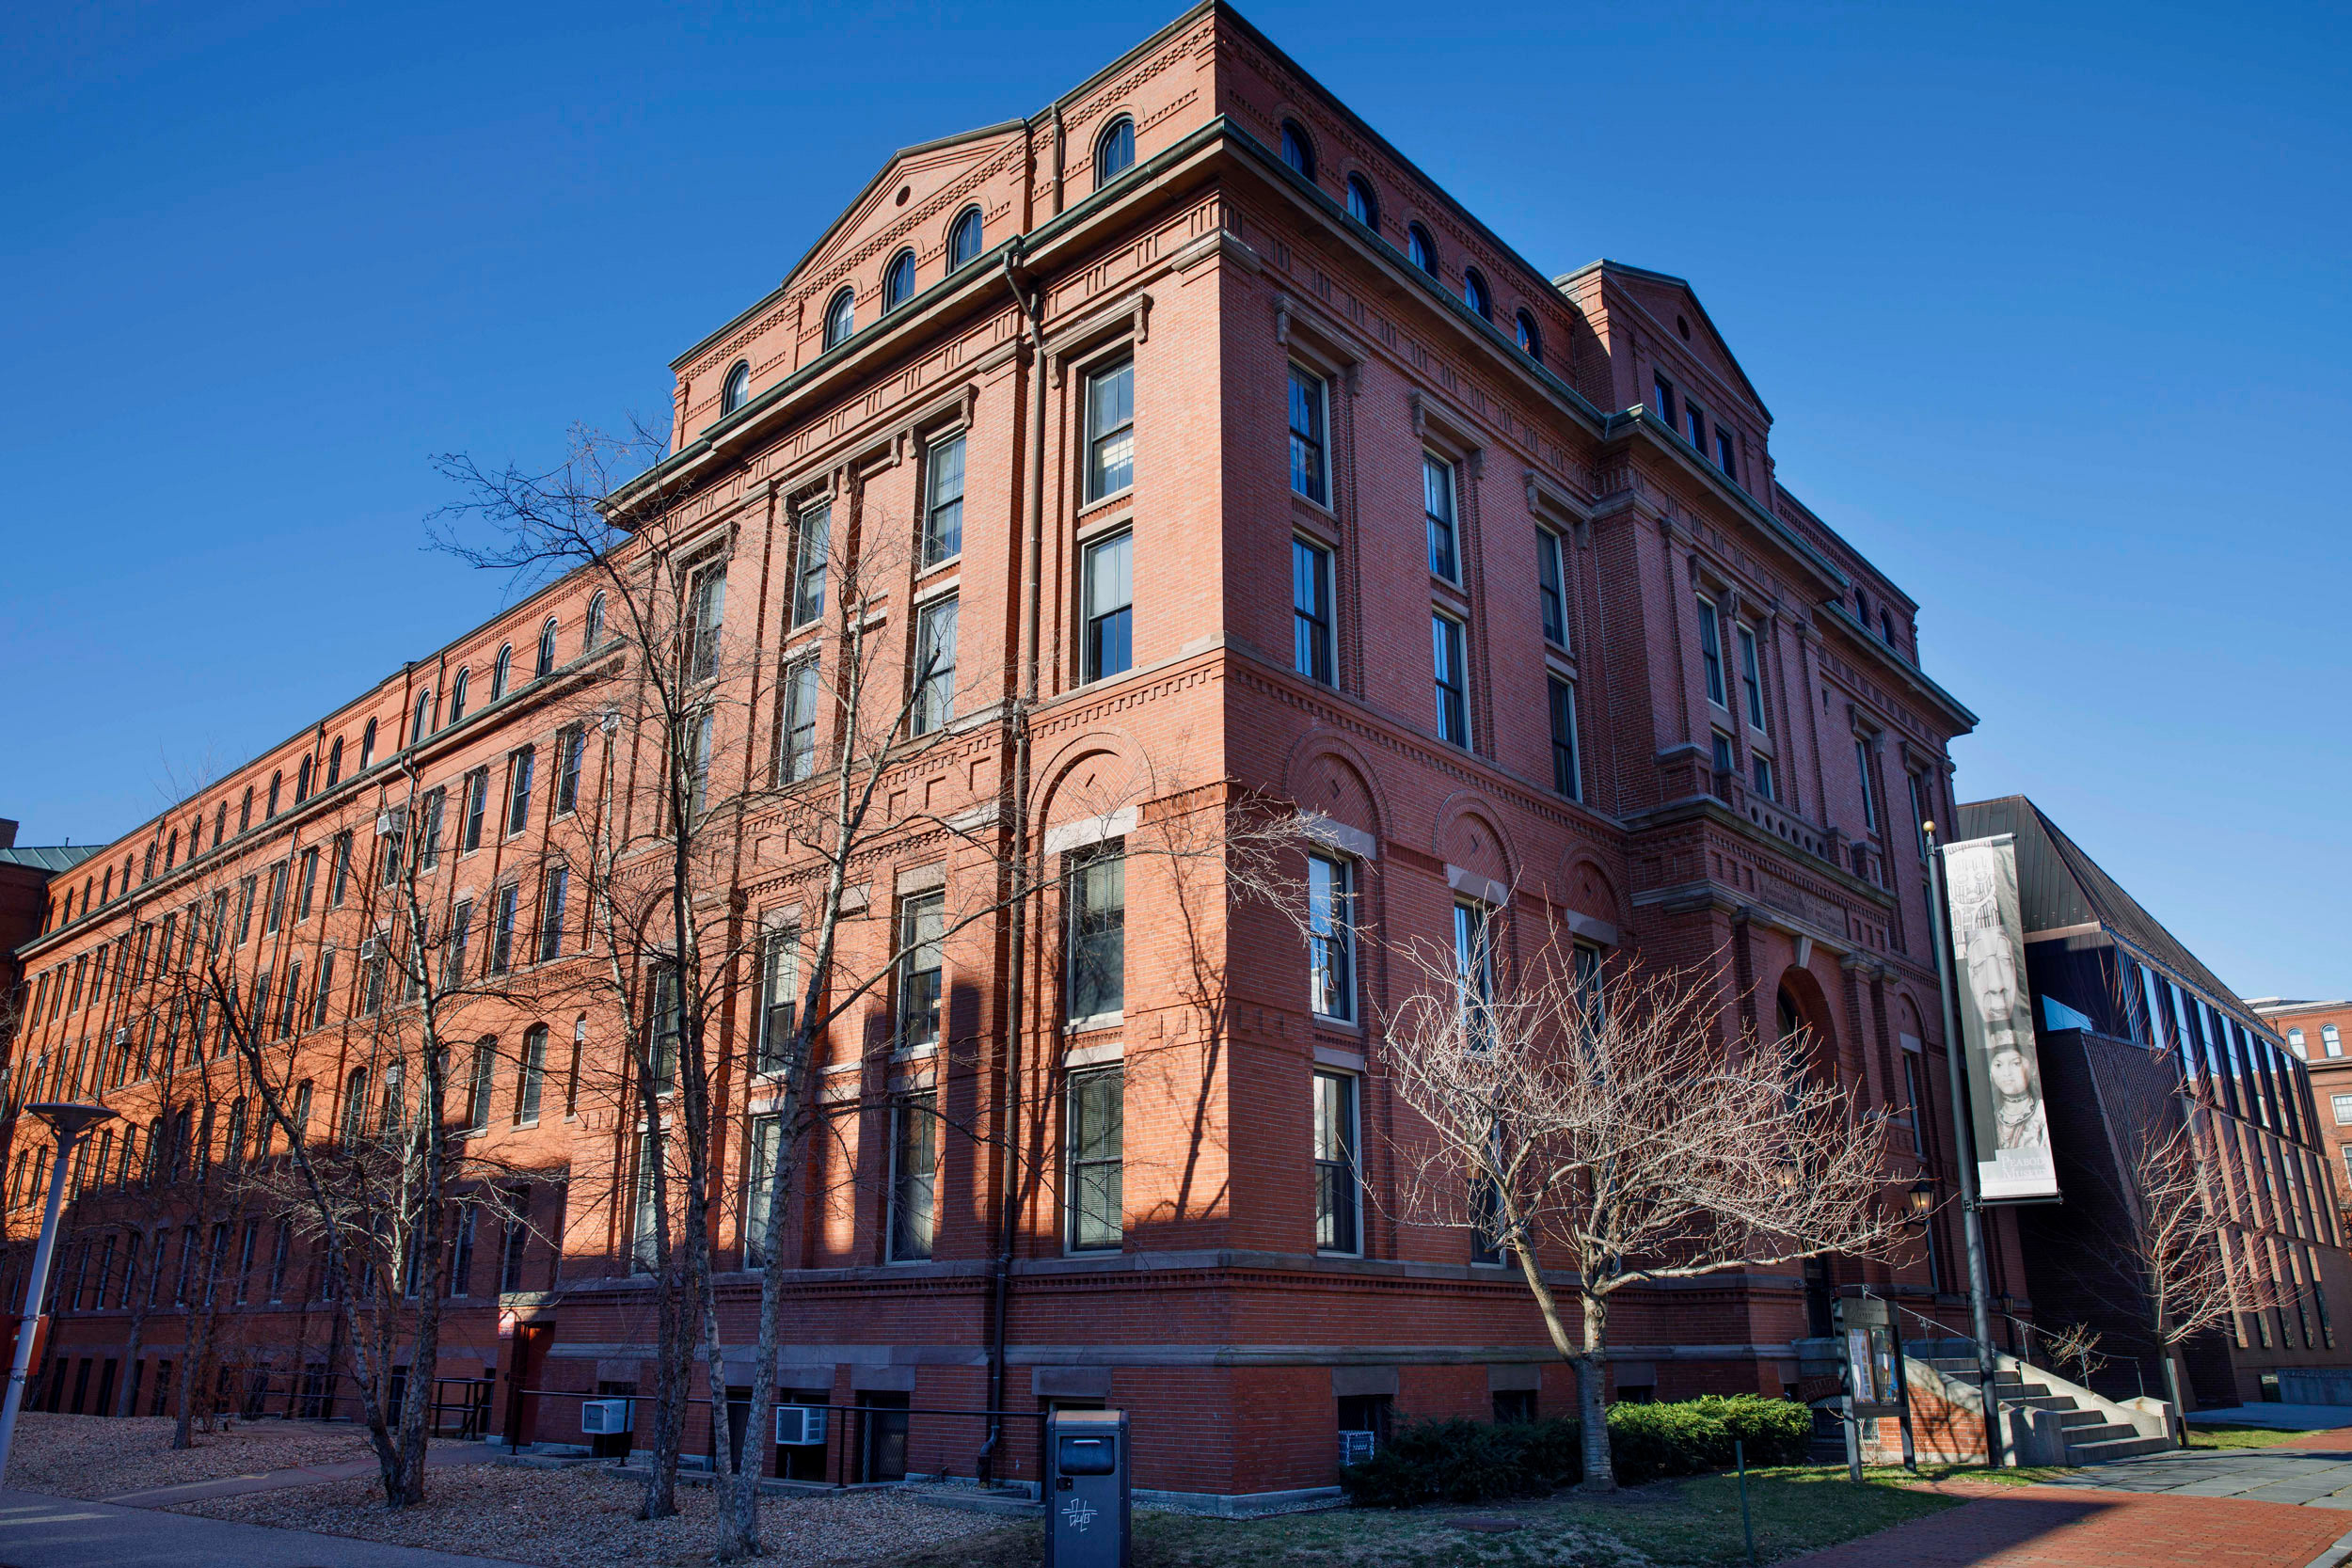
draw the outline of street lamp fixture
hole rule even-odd
[[[0,1412],[0,1484],[4,1484],[14,1431],[25,1386],[61,1212],[65,1184],[75,1142],[91,1128],[117,1116],[103,1105],[73,1102],[39,1102],[24,1106],[24,1112],[46,1120],[56,1132],[56,1153],[46,1196],[43,1220],[18,1328],[14,1357]]]
[[[1931,1179],[1924,1175],[1908,1189],[1907,1203],[1913,1222],[1924,1225],[1934,1208],[1935,1185]]]

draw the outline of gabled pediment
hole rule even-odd
[[[989,243],[994,244],[1003,197],[990,192],[1008,154],[1017,160],[1025,125],[1016,120],[904,149],[893,155],[785,278],[785,286],[853,275],[862,293],[867,282],[862,274],[878,271],[901,245],[910,245],[926,261],[943,250],[949,227],[964,207],[977,201],[991,218]]]
[[[1728,388],[1734,388],[1769,423],[1771,412],[1686,279],[1605,259],[1580,269],[1562,283],[1568,284],[1598,270],[1616,312],[1629,306],[1660,341],[1669,341]]]

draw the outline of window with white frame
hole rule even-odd
[[[1451,462],[1424,451],[1423,465],[1425,522],[1430,573],[1452,583],[1460,581],[1458,540],[1456,469]]]
[[[1879,826],[1878,809],[1871,773],[1869,741],[1858,736],[1853,742],[1865,824],[1869,831],[1875,832]]]
[[[796,927],[787,927],[765,934],[761,954],[759,1033],[755,1069],[761,1074],[781,1072],[788,1066],[788,1054],[797,1026],[799,935]]]
[[[936,1217],[935,1207],[938,1147],[938,1120],[935,1090],[925,1089],[901,1095],[892,1105],[892,1171],[888,1257],[894,1261],[928,1259],[932,1254]]]
[[[1464,627],[1460,622],[1441,612],[1433,612],[1432,622],[1434,687],[1438,733],[1442,739],[1467,750],[1470,744],[1470,705]]]
[[[1294,602],[1294,668],[1299,673],[1325,686],[1335,684],[1334,630],[1331,552],[1319,545],[1294,535],[1292,554]]]
[[[685,753],[683,759],[687,798],[686,811],[689,821],[699,819],[707,805],[710,770],[715,742],[716,709],[704,705],[686,716],[682,742]]]
[[[965,436],[959,435],[935,442],[929,450],[926,462],[927,494],[921,554],[924,567],[933,566],[960,554],[965,478]]]
[[[1315,1168],[1315,1242],[1318,1252],[1355,1254],[1361,1250],[1359,1171],[1358,1160],[1358,1081],[1352,1074],[1319,1070],[1313,1074],[1313,1149]]]
[[[653,1006],[649,1027],[652,1035],[651,1064],[656,1089],[665,1093],[675,1087],[684,1021],[684,1004],[676,971],[665,965],[653,973]]]
[[[897,981],[898,1040],[901,1047],[932,1044],[938,1039],[944,956],[945,892],[936,889],[901,897],[898,905],[898,943],[900,953]]]
[[[1776,773],[1772,759],[1760,752],[1751,753],[1751,787],[1757,796],[1767,801],[1776,800]]]
[[[1134,480],[1135,430],[1133,360],[1127,360],[1086,377],[1086,469],[1085,500],[1096,501],[1131,487]]]
[[[772,1212],[773,1174],[782,1151],[783,1117],[772,1115],[753,1118],[751,1129],[751,1147],[743,1205],[745,1265],[750,1268],[763,1268],[771,1252],[770,1223]]]
[[[2352,1125],[2352,1094],[2337,1094],[2331,1096],[2331,1105],[2334,1123],[2340,1126]]]
[[[561,957],[569,881],[568,866],[557,864],[548,868],[543,877],[542,894],[536,958],[542,963]]]
[[[1742,690],[1748,721],[1751,727],[1759,731],[1767,730],[1763,680],[1757,635],[1752,626],[1741,625],[1737,629],[1740,657]]]
[[[1484,1043],[1491,1039],[1494,993],[1494,934],[1493,911],[1485,903],[1464,898],[1454,903],[1454,943],[1458,1007],[1474,1042]]]
[[[518,884],[510,881],[498,888],[493,895],[490,939],[491,945],[487,973],[494,974],[506,974],[512,966],[513,945],[518,900]]]
[[[495,1041],[485,1038],[476,1044],[473,1053],[467,1100],[467,1128],[469,1132],[477,1134],[486,1132],[489,1126],[497,1056]]]
[[[549,1032],[545,1024],[537,1024],[529,1029],[524,1036],[520,1059],[514,1123],[518,1127],[535,1126],[538,1120],[543,1098],[546,1059]]]
[[[808,777],[815,765],[818,663],[816,655],[796,659],[786,667],[780,683],[782,689],[778,744],[777,777],[779,784],[789,784]]]
[[[525,746],[511,756],[509,793],[504,832],[509,837],[523,832],[529,824],[531,796],[535,760],[535,749]]]
[[[552,812],[559,816],[576,811],[586,741],[585,725],[573,724],[559,731],[556,739],[556,773]]]
[[[1317,1016],[1351,1023],[1356,1019],[1355,948],[1355,863],[1334,856],[1311,853],[1308,859],[1307,896],[1309,919],[1311,1006]]]
[[[1090,682],[1124,673],[1133,665],[1133,534],[1125,531],[1088,546],[1084,552],[1084,617],[1083,680]]]
[[[1552,529],[1538,527],[1536,533],[1537,580],[1542,634],[1548,641],[1565,648],[1568,643],[1565,587],[1565,545],[1561,535]]]
[[[1720,622],[1715,604],[1702,596],[1696,602],[1706,694],[1708,701],[1717,705],[1725,705],[1727,699],[1724,669]]]
[[[951,594],[926,603],[918,610],[915,646],[915,684],[909,721],[910,732],[916,736],[943,729],[953,717],[957,661],[958,596]]]
[[[1124,838],[1110,838],[1073,851],[1067,858],[1066,1016],[1073,1024],[1108,1020],[1123,1013],[1125,885]]]
[[[694,573],[689,585],[686,626],[687,679],[697,682],[715,678],[720,669],[726,585],[726,562],[721,561],[704,566]]]
[[[1581,800],[1577,706],[1574,684],[1554,673],[1547,677],[1548,708],[1551,741],[1553,780],[1556,792],[1571,800]]]
[[[1323,378],[1294,364],[1290,367],[1288,395],[1291,485],[1295,492],[1320,504],[1329,504],[1326,434],[1327,385]]]
[[[655,1163],[660,1151],[649,1132],[641,1131],[636,1137],[634,1190],[629,1227],[629,1253],[632,1272],[653,1273],[659,1265],[662,1249],[657,1203]]]
[[[1069,1246],[1073,1251],[1118,1250],[1123,1238],[1123,1070],[1118,1066],[1070,1074],[1066,1094],[1068,1171]]]
[[[814,506],[800,514],[795,555],[792,626],[799,626],[819,620],[824,612],[830,551],[830,503]]]
[[[2321,1035],[2324,1055],[2330,1058],[2341,1057],[2344,1053],[2339,1026],[2333,1023],[2322,1024]]]

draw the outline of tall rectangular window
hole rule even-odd
[[[1459,581],[1455,471],[1452,464],[1432,454],[1423,453],[1424,503],[1429,565],[1432,575],[1449,581]]]
[[[1654,377],[1654,413],[1671,429],[1677,427],[1677,416],[1675,390],[1670,381],[1662,374]]]
[[[1294,600],[1294,667],[1297,673],[1323,685],[1335,684],[1334,667],[1331,564],[1330,551],[1305,540],[1294,536],[1292,555]]]
[[[530,1189],[526,1186],[505,1192],[501,1229],[500,1276],[500,1289],[503,1291],[516,1291],[522,1289],[524,1257],[529,1236]]]
[[[1565,546],[1561,535],[1549,529],[1539,527],[1536,531],[1537,579],[1542,632],[1547,641],[1564,648],[1568,643],[1565,605]]]
[[[1489,1037],[1492,1030],[1491,1007],[1494,998],[1494,946],[1492,911],[1483,904],[1463,899],[1454,905],[1454,935],[1457,996],[1466,1025],[1480,1041]]]
[[[1915,844],[1919,859],[1924,863],[1929,857],[1929,843],[1925,825],[1931,815],[1927,805],[1927,787],[1921,773],[1907,769],[1906,774],[1915,836]]]
[[[1118,1068],[1072,1074],[1067,1086],[1067,1145],[1069,1159],[1069,1244],[1073,1250],[1112,1250],[1120,1247],[1123,1232],[1123,1070]]]
[[[1110,839],[1072,853],[1068,858],[1067,1016],[1073,1022],[1104,1018],[1123,1013],[1124,947],[1124,839]]]
[[[1715,429],[1716,461],[1719,469],[1737,484],[1739,478],[1736,452],[1736,442],[1732,431],[1719,423]]]
[[[461,899],[453,907],[445,942],[442,986],[445,990],[462,986],[468,974],[467,958],[474,906],[470,899]]]
[[[1707,450],[1706,436],[1706,423],[1701,406],[1686,398],[1684,404],[1685,431],[1691,443],[1703,455]]]
[[[504,974],[511,969],[518,891],[518,885],[510,881],[499,888],[494,895],[488,974]]]
[[[935,1224],[935,1189],[937,1171],[937,1133],[936,1091],[925,1090],[902,1096],[893,1107],[892,1167],[889,1255],[892,1261],[926,1259],[932,1256]]]
[[[745,1264],[752,1269],[764,1267],[771,1250],[769,1230],[772,1208],[773,1175],[781,1154],[783,1123],[781,1116],[765,1116],[753,1119],[746,1193],[743,1207]]]
[[[1724,706],[1726,698],[1719,620],[1715,605],[1709,600],[1701,598],[1696,601],[1706,692],[1708,702]]]
[[[474,1046],[467,1101],[468,1131],[477,1134],[486,1132],[489,1124],[496,1064],[496,1045],[486,1038]]]
[[[568,867],[560,864],[548,868],[544,877],[536,958],[541,962],[551,960],[561,956],[568,887]]]
[[[253,916],[257,900],[257,876],[246,876],[239,880],[235,946],[242,946],[250,939]],[[80,1005],[84,962],[77,958],[74,972],[72,997],[67,1011],[77,1010]],[[387,857],[396,871],[399,861],[398,847],[399,830],[396,825],[391,842],[393,847]]]
[[[898,979],[898,1041],[901,1046],[932,1044],[938,1037],[944,958],[942,946],[945,924],[945,895],[941,890],[909,895],[900,900],[898,939],[900,954]]]
[[[818,661],[813,655],[787,665],[782,677],[782,710],[779,730],[777,776],[779,784],[789,784],[808,777],[815,764]]]
[[[1084,559],[1084,679],[1090,682],[1120,673],[1132,667],[1133,536],[1129,532],[1087,546]]]
[[[927,458],[927,499],[922,542],[922,565],[929,567],[961,554],[961,518],[964,492],[965,437],[959,435],[932,445]]]
[[[489,770],[485,767],[476,768],[467,775],[465,789],[465,815],[460,842],[461,852],[472,852],[480,847],[485,816]]]
[[[801,515],[795,558],[792,625],[798,626],[818,620],[824,613],[830,549],[830,505],[816,506]]]
[[[648,1132],[639,1132],[637,1138],[634,1198],[630,1219],[630,1256],[633,1272],[653,1273],[659,1265],[662,1249],[657,1196],[655,1162],[660,1153]]]
[[[1772,760],[1759,752],[1751,755],[1751,784],[1755,793],[1767,801],[1776,800],[1776,773]]]
[[[575,724],[559,731],[557,737],[557,769],[552,811],[558,816],[576,811],[586,740],[585,726]]]
[[[1876,832],[1879,825],[1877,804],[1872,782],[1868,741],[1859,736],[1853,741],[1865,823],[1869,831]]]
[[[1442,739],[1467,749],[1471,741],[1463,626],[1443,613],[1433,613],[1432,625],[1434,677],[1438,733]]]
[[[519,1127],[534,1126],[538,1121],[543,1097],[548,1031],[545,1025],[537,1025],[527,1031],[523,1039],[514,1123]]]
[[[1357,1159],[1357,1083],[1351,1074],[1317,1071],[1313,1078],[1313,1136],[1316,1182],[1316,1245],[1319,1251],[1353,1254],[1360,1250],[1359,1172]]]
[[[766,934],[761,954],[759,1034],[755,1070],[763,1074],[783,1071],[788,1064],[787,1055],[797,1025],[798,978],[798,931],[788,927]]]
[[[441,836],[446,802],[446,788],[437,788],[428,792],[421,802],[419,847],[421,869],[430,870],[437,866],[441,845]]]
[[[1086,500],[1094,501],[1128,488],[1133,484],[1134,432],[1134,362],[1128,361],[1088,377],[1086,404],[1087,446]]]
[[[726,583],[726,562],[721,562],[705,566],[695,573],[689,586],[686,630],[687,679],[697,682],[714,678],[719,673]]]
[[[504,832],[510,836],[522,832],[528,827],[535,752],[534,748],[525,747],[514,754],[510,762],[510,793]]]
[[[700,819],[707,802],[710,768],[715,743],[716,709],[704,705],[684,718],[684,734],[679,737],[686,752],[683,758],[687,799],[686,811],[689,821]]]
[[[1323,379],[1294,365],[1289,370],[1289,409],[1291,485],[1295,492],[1318,503],[1327,504],[1328,493],[1326,460],[1326,386]]]
[[[684,1021],[684,1005],[676,972],[666,967],[656,971],[654,980],[651,1063],[653,1078],[660,1092],[667,1092],[675,1087]]]
[[[1351,1023],[1355,1018],[1354,942],[1355,910],[1354,862],[1315,853],[1308,857],[1308,906],[1310,931],[1311,1005],[1315,1014]]]
[[[1547,676],[1547,688],[1555,792],[1572,800],[1581,800],[1577,708],[1574,684],[1555,674]]]
[[[264,928],[264,935],[276,934],[282,927],[286,902],[290,866],[288,862],[281,861],[273,865],[268,872],[269,883]],[[94,984],[92,992],[94,1001],[99,987]],[[103,954],[102,949],[99,960],[103,966]]]
[[[312,912],[319,869],[320,850],[314,847],[304,851],[301,858],[295,911],[295,919],[298,924],[308,920]],[[140,965],[142,972],[145,966],[143,960]]]
[[[1751,726],[1760,732],[1767,729],[1758,641],[1755,628],[1741,625],[1737,629],[1740,657],[1742,688],[1748,721]]]
[[[940,730],[953,718],[957,662],[958,598],[950,594],[922,606],[918,612],[914,675],[916,683],[910,717],[910,733],[918,736]]]
[[[321,954],[311,1006],[310,1028],[322,1027],[327,1022],[332,997],[334,970],[336,953],[332,947],[324,950]]]

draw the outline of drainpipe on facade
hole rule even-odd
[[[1003,1436],[1003,1417],[1008,1394],[1007,1335],[1010,1275],[1019,1217],[1018,1119],[1026,966],[1029,825],[1030,711],[1039,690],[1039,637],[1046,400],[1045,354],[1041,302],[1025,292],[1015,269],[1025,246],[1017,236],[1004,258],[1004,275],[1030,336],[1032,401],[1019,660],[1020,688],[1011,717],[1012,871],[1009,945],[1005,1012],[1005,1089],[1003,1140],[999,1157],[1003,1201],[992,1286],[988,1435],[976,1463],[982,1481],[992,1481]]]

